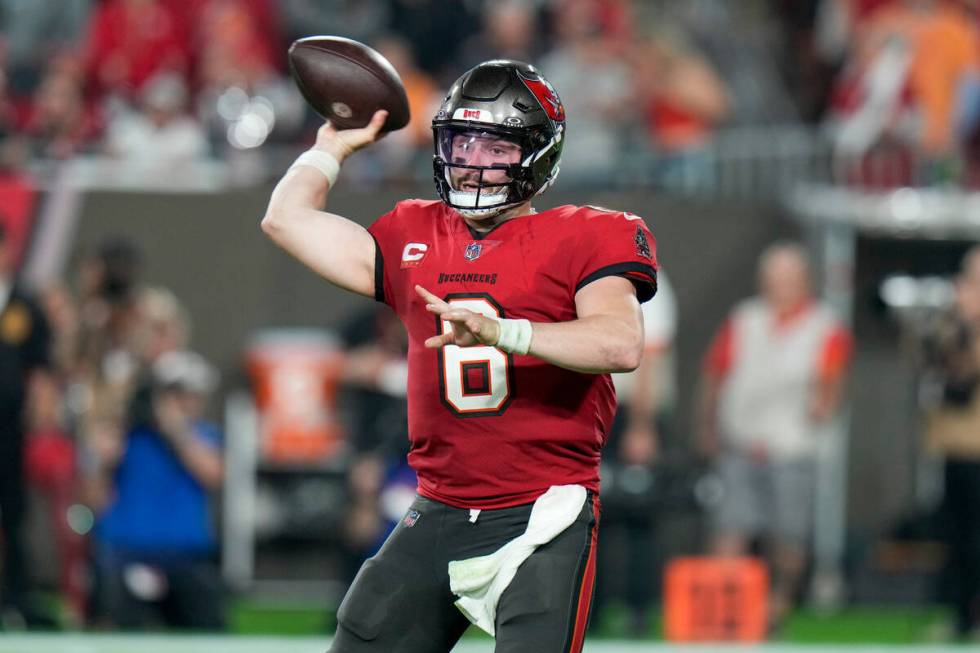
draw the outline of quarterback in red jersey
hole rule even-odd
[[[655,242],[641,217],[594,207],[563,206],[536,213],[530,201],[555,181],[565,134],[565,113],[556,91],[531,65],[497,59],[472,68],[455,83],[433,121],[435,181],[440,201],[402,201],[366,230],[346,218],[321,211],[344,157],[376,140],[386,114],[378,112],[367,128],[337,131],[327,123],[319,130],[316,145],[298,159],[275,188],[261,226],[274,241],[334,284],[389,304],[403,320],[409,334],[409,461],[419,477],[417,501],[377,555],[366,562],[341,605],[331,651],[449,651],[471,621],[497,637],[496,651],[581,651],[591,601],[598,516],[599,455],[616,407],[609,373],[635,369],[643,353],[641,303],[656,292]]]

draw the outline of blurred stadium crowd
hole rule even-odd
[[[740,150],[764,147],[733,140],[717,145],[712,137],[719,128],[807,125],[812,157],[818,158],[827,146],[838,164],[830,173],[851,183],[975,183],[977,118],[980,114],[975,3],[965,0],[814,0],[803,2],[756,0],[744,3],[607,0],[446,1],[442,0],[284,0],[79,0],[8,1],[2,4],[0,123],[3,138],[2,163],[7,168],[83,155],[98,155],[126,161],[126,173],[144,178],[183,162],[206,159],[236,162],[240,176],[273,174],[242,155],[266,144],[306,144],[317,123],[288,81],[285,53],[292,39],[314,34],[341,34],[372,44],[393,62],[405,81],[414,120],[350,176],[371,180],[424,176],[431,110],[459,71],[488,58],[506,57],[536,62],[560,89],[575,131],[564,157],[564,175],[595,186],[616,181],[694,190],[712,186],[714,158],[744,155]],[[773,131],[768,148],[786,147]]]
[[[719,191],[725,161],[741,166],[746,148],[763,158],[802,145],[803,178],[878,189],[913,185],[972,188],[980,184],[980,31],[976,1],[959,0],[360,0],[0,0],[0,167],[3,175],[54,176],[62,165],[88,161],[105,168],[103,183],[123,176],[137,189],[180,177],[200,162],[216,163],[231,186],[275,178],[310,141],[318,123],[287,77],[285,53],[293,39],[314,34],[344,35],[371,44],[392,61],[406,85],[413,123],[345,164],[345,185],[423,182],[431,176],[429,119],[452,78],[479,61],[501,57],[535,62],[564,100],[571,132],[562,162],[562,183],[581,188],[641,187],[708,196]],[[0,239],[0,290],[11,293],[0,315],[0,373],[11,375],[0,393],[0,411],[12,424],[21,410],[27,427],[0,432],[4,551],[1,626],[137,627],[161,623],[218,630],[227,626],[212,502],[225,483],[220,434],[204,405],[219,382],[213,365],[189,348],[191,321],[175,294],[144,282],[139,246],[123,238],[107,240],[76,263],[67,283],[48,286],[33,300],[13,291],[19,252],[7,235]],[[854,344],[845,326],[813,296],[805,252],[785,243],[760,256],[760,299],[740,305],[720,328],[704,357],[705,390],[692,454],[717,463],[721,480],[743,489],[714,504],[713,533],[698,549],[723,555],[744,555],[761,532],[771,536],[774,632],[801,594],[810,530],[801,506],[813,501],[811,433],[836,416]],[[353,317],[342,335],[345,356],[330,381],[346,388],[353,451],[342,474],[345,511],[338,535],[345,581],[399,516],[413,487],[411,472],[398,464],[408,445],[404,426],[405,338],[392,314],[371,312]],[[623,405],[607,455],[608,542],[625,557],[601,562],[621,579],[599,589],[599,607],[618,593],[629,609],[629,632],[647,633],[652,590],[650,469],[658,460],[659,431],[669,429],[674,397],[672,345],[679,317],[667,282],[647,313],[647,359],[633,380],[618,380]],[[949,310],[917,336],[919,361],[939,381],[932,441],[948,458],[954,529],[950,559],[959,571],[954,600],[959,634],[980,625],[980,390],[980,260],[974,250],[965,260]],[[58,618],[33,598],[23,534],[28,490],[44,498],[65,615]],[[785,349],[757,347],[762,321],[770,318],[794,344]],[[773,439],[743,431],[747,413],[772,420]],[[779,413],[786,402],[803,407],[804,424]]]

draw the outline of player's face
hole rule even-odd
[[[498,165],[511,165],[521,161],[521,148],[518,144],[499,136],[483,132],[471,131],[454,135],[451,143],[450,164],[487,167]],[[480,181],[481,170],[450,167],[450,182],[455,189],[467,192],[477,192]],[[483,185],[503,185],[512,180],[505,170],[484,170],[482,174]]]

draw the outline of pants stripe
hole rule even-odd
[[[592,496],[594,520],[587,545],[588,549],[588,556],[580,586],[572,637],[568,653],[578,653],[582,650],[592,601],[595,578],[597,535],[599,520],[599,507],[598,496]]]

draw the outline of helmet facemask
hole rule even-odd
[[[465,217],[492,217],[527,200],[524,191],[530,172],[522,163],[527,159],[527,149],[524,138],[498,130],[471,126],[444,125],[435,129],[436,167],[436,178],[440,193],[446,203]]]

